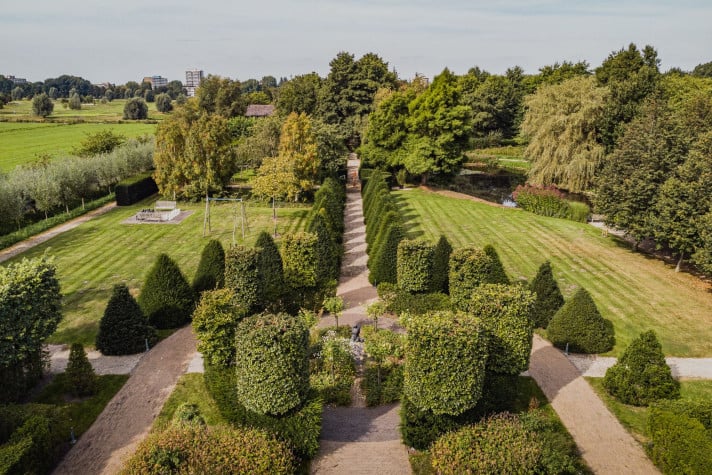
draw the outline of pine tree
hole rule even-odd
[[[160,254],[148,274],[138,300],[139,305],[148,318],[150,323],[157,328],[162,329],[179,327],[189,321],[194,307],[195,294],[177,264],[167,254]]]
[[[156,332],[149,324],[145,315],[125,284],[118,284],[114,286],[112,294],[99,324],[99,329],[96,339],[96,348],[105,355],[121,355],[138,353],[145,350],[147,339],[150,346],[157,340]]]
[[[530,290],[536,294],[536,300],[534,304],[531,316],[535,326],[539,328],[546,328],[552,318],[565,302],[556,281],[554,280],[550,262],[546,261],[540,267],[536,276],[529,286]]]
[[[69,392],[74,396],[81,397],[89,396],[95,393],[96,389],[96,375],[89,361],[83,346],[79,343],[75,343],[71,346],[68,364],[65,373],[66,380]]]
[[[557,347],[564,348],[568,345],[570,351],[585,353],[603,353],[611,350],[615,343],[613,326],[610,322],[602,317],[589,293],[581,287],[570,300],[566,302],[554,316],[547,327],[547,335],[550,341]]]
[[[212,290],[222,288],[224,284],[225,252],[219,240],[212,239],[207,243],[202,252],[201,257],[192,285],[193,290],[197,294],[205,290]]]

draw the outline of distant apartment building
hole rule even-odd
[[[144,77],[142,81],[151,84],[153,91],[160,87],[164,87],[168,85],[168,79],[163,77],[159,75],[155,75],[150,77]]]
[[[201,82],[204,77],[204,73],[203,70],[195,69],[186,70],[186,77],[185,88],[189,97],[195,97],[195,90],[199,87]]]

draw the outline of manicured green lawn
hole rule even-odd
[[[64,317],[57,331],[48,341],[55,343],[79,342],[87,346],[93,346],[100,320],[114,284],[125,283],[138,295],[146,274],[159,254],[166,253],[176,261],[190,282],[193,277],[203,248],[210,238],[220,239],[226,249],[232,242],[234,206],[229,204],[212,204],[212,234],[202,238],[204,211],[204,203],[179,203],[179,208],[195,212],[179,224],[122,224],[124,220],[133,216],[138,210],[152,205],[155,197],[133,206],[119,208],[85,223],[15,258],[38,256],[46,252],[55,258],[62,292]],[[260,231],[273,232],[272,210],[264,205],[249,202],[246,206],[249,229],[243,242],[239,226],[236,233],[237,244],[252,245]],[[300,230],[308,210],[307,206],[278,209],[278,233],[282,235],[287,232]]]
[[[510,277],[514,280],[531,280],[544,260],[551,260],[554,274],[565,297],[571,297],[580,285],[590,292],[603,316],[613,322],[616,334],[616,346],[611,354],[619,355],[640,332],[651,329],[657,333],[667,356],[712,356],[712,297],[710,285],[686,273],[675,273],[673,268],[658,260],[630,251],[630,247],[612,237],[603,237],[599,229],[586,224],[539,216],[519,210],[495,207],[464,199],[450,198],[421,190],[395,191],[410,237],[424,237],[435,242],[441,234],[446,235],[455,248],[471,244],[481,246],[490,243],[495,246]]]
[[[638,407],[624,404],[618,401],[607,393],[602,384],[603,378],[586,378],[589,383],[611,411],[618,419],[621,423],[637,440],[643,444],[649,441],[647,427],[648,407]],[[712,381],[704,380],[686,380],[681,382],[681,398],[688,400],[697,400],[712,401]]]
[[[217,406],[212,397],[205,386],[203,374],[195,373],[189,373],[182,376],[178,381],[175,388],[161,410],[154,422],[153,427],[154,430],[163,430],[169,425],[177,408],[182,404],[197,404],[200,414],[208,425],[226,424],[227,423],[221,415]]]
[[[0,172],[6,172],[19,165],[36,161],[41,154],[48,154],[54,159],[70,155],[72,149],[78,147],[81,142],[89,133],[96,133],[107,129],[130,138],[148,134],[153,136],[157,124],[137,123],[83,123],[75,124],[27,122],[0,122]]]

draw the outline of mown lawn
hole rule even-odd
[[[55,257],[62,292],[64,317],[57,331],[48,341],[55,343],[79,342],[86,346],[93,346],[99,322],[114,284],[125,282],[134,293],[138,294],[146,274],[159,254],[167,252],[178,264],[191,282],[203,248],[210,238],[220,239],[226,249],[232,242],[234,206],[230,204],[213,204],[211,213],[212,231],[208,237],[202,238],[204,211],[204,203],[179,203],[179,208],[195,212],[179,224],[121,224],[139,210],[153,204],[153,198],[133,206],[119,208],[87,222],[72,230],[57,236],[49,241],[22,254],[14,259],[39,256],[45,253]],[[272,210],[264,205],[249,202],[246,206],[248,228],[244,242],[238,225],[236,236],[236,244],[252,245],[260,231],[273,232]],[[308,210],[307,206],[278,209],[278,231],[280,235],[301,229]]]
[[[625,428],[643,445],[650,440],[647,429],[648,407],[639,407],[623,404],[608,394],[602,385],[603,378],[586,378],[589,383],[611,411],[618,419]],[[685,400],[693,400],[712,401],[712,381],[702,380],[686,380],[681,382],[681,398]]]
[[[122,120],[124,107],[127,101],[126,99],[116,99],[103,105],[98,99],[95,104],[82,104],[81,110],[74,110],[64,107],[60,100],[55,100],[53,113],[46,119],[51,121],[70,122],[74,121],[95,122],[114,122]],[[32,100],[27,100],[8,102],[0,112],[0,121],[42,121],[42,119],[32,114]],[[148,109],[148,120],[161,120],[166,115],[157,111],[155,102],[147,103]]]
[[[64,157],[71,154],[72,149],[78,147],[88,134],[100,132],[107,129],[130,138],[148,134],[153,136],[157,124],[139,123],[89,123],[69,124],[45,122],[0,122],[0,172],[7,172],[19,165],[33,162],[39,159],[41,155],[46,154],[55,159]]]
[[[542,217],[519,210],[495,207],[469,200],[446,197],[421,190],[395,191],[410,238],[422,237],[436,241],[441,234],[446,235],[455,248],[471,244],[481,246],[490,243],[495,246],[510,277],[514,280],[531,280],[544,260],[550,260],[560,287],[566,298],[571,297],[580,285],[590,292],[603,316],[613,322],[616,334],[616,346],[610,354],[619,355],[640,332],[651,329],[657,333],[667,356],[712,356],[712,299],[710,285],[689,274],[675,273],[673,268],[658,260],[631,251],[629,245],[602,235],[600,230],[589,225],[553,218]]]
[[[159,414],[153,424],[153,430],[164,430],[171,422],[177,408],[182,404],[193,404],[197,406],[201,415],[204,419],[207,425],[227,424],[227,423],[220,413],[217,405],[208,391],[205,385],[203,373],[189,373],[183,375],[178,381],[175,388],[168,399],[163,406]]]

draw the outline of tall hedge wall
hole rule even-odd
[[[319,266],[320,262],[318,254],[318,237],[315,233],[300,232],[288,234],[282,238],[281,253],[284,269],[284,276],[285,282],[291,289],[308,288],[316,287],[319,282],[320,272]]]
[[[152,172],[147,172],[126,179],[118,183],[115,188],[116,202],[118,206],[128,206],[136,203],[158,192],[157,184],[152,176]]]
[[[420,293],[429,291],[432,287],[433,271],[434,246],[426,240],[410,240],[404,239],[399,244],[397,250],[397,281],[398,287],[402,290],[413,293]]]
[[[261,250],[258,248],[252,248],[244,246],[233,246],[227,252],[225,258],[225,286],[233,290],[235,297],[235,302],[251,310],[256,310],[263,299],[262,290],[259,274],[259,259]]]

